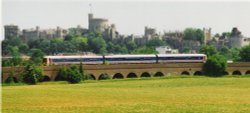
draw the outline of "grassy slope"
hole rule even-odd
[[[116,113],[125,112],[146,112],[150,113],[169,112],[229,112],[227,113],[236,112],[250,112],[250,78],[218,78],[197,77],[193,78],[173,78],[142,80],[119,80],[97,81],[85,81],[88,83],[76,84],[68,84],[65,82],[51,82],[30,86],[25,85],[19,86],[6,86],[2,88],[3,106],[3,112],[14,113],[51,112],[51,113],[62,112],[69,112],[73,113],[90,112],[95,113],[112,112]]]

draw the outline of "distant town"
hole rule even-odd
[[[154,47],[156,51],[161,54],[188,53],[198,53],[200,49],[203,45],[209,45],[213,46],[218,50],[224,47],[231,48],[240,48],[246,45],[250,45],[250,38],[245,36],[241,33],[240,28],[228,28],[233,30],[231,32],[215,33],[215,35],[212,35],[212,28],[201,28],[203,29],[195,28],[188,28],[183,31],[164,32],[163,34],[158,33],[156,29],[151,27],[146,26],[144,30],[144,35],[142,36],[132,35],[134,34],[128,35],[121,35],[117,29],[115,24],[109,24],[108,19],[100,18],[94,18],[94,14],[89,13],[88,16],[88,28],[84,28],[79,25],[72,28],[64,29],[58,26],[54,29],[41,29],[38,25],[34,28],[28,29],[20,29],[18,25],[4,25],[5,36],[5,40],[14,38],[19,37],[22,41],[27,43],[34,40],[41,39],[52,39],[59,38],[63,39],[69,35],[78,36],[88,37],[90,33],[101,34],[103,39],[108,43],[109,41],[115,44],[121,44],[129,42],[133,42],[137,45],[146,45],[148,41],[155,39],[164,42],[165,44]],[[201,32],[201,37],[193,36],[192,31],[197,33]],[[106,51],[109,53],[115,53],[113,52]],[[123,53],[129,53],[128,51]]]

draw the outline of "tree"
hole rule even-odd
[[[205,37],[204,32],[200,29],[196,29],[196,32],[195,30],[196,36],[195,34],[196,37],[196,39],[198,42],[199,40],[202,45],[204,43],[204,39]]]
[[[203,42],[205,35],[204,37],[204,32],[200,29],[190,28],[186,28],[184,31],[184,39],[187,40],[192,40],[201,41],[199,42],[203,44],[204,40]]]
[[[95,37],[97,38],[92,38],[94,39],[90,40],[90,45],[93,50],[93,52],[97,53],[101,53],[102,54],[106,52],[106,43],[104,39],[100,37]]]
[[[241,57],[240,59],[240,50],[237,48],[232,48],[231,50],[230,48],[231,58],[233,61],[240,61]]]
[[[67,71],[67,81],[70,83],[74,83],[72,84],[81,82],[82,78],[82,76],[80,72],[79,73],[79,68],[78,70],[76,66],[71,66]]]
[[[21,44],[19,47],[20,52],[26,54],[27,54],[27,53],[29,49],[29,48],[27,44]]]
[[[196,40],[195,31],[195,29],[191,28],[186,28],[184,31],[184,39],[187,40]]]
[[[203,68],[203,72],[204,70],[205,75],[212,76],[222,76],[224,73],[227,67],[227,61],[225,57],[221,55],[215,54],[217,55],[214,55],[208,58],[208,59],[204,65]]]
[[[58,81],[56,80],[60,81],[60,80],[64,81],[65,80],[66,82],[67,78],[67,68],[64,66],[60,68],[57,76],[55,80]]]
[[[191,48],[189,47],[184,47],[182,51],[184,53],[191,53]]]
[[[230,52],[228,47],[226,46],[222,46],[219,50],[220,55],[222,55],[226,57],[227,59],[231,58]]]
[[[221,38],[224,39],[231,36],[231,32],[223,32]]]
[[[37,67],[33,66],[35,65],[30,64],[26,66],[24,72],[22,76],[23,80],[22,78],[23,82],[24,82],[28,84],[37,84],[37,82],[41,82],[43,79],[43,72],[41,68]]]
[[[88,39],[84,37],[75,37],[77,38],[73,38],[71,41],[71,43],[75,45],[79,52],[80,50],[81,52],[84,51],[86,51],[88,47]]]
[[[115,50],[115,46],[112,42],[108,42],[107,47],[108,54],[109,53],[115,53],[116,51]]]
[[[22,61],[21,58],[21,56],[19,52],[19,50],[17,46],[13,46],[15,47],[10,47],[10,52],[12,57],[10,61],[12,65],[12,66],[16,66],[22,63],[20,62]]]
[[[74,38],[73,35],[67,34],[69,35],[66,35],[64,40],[67,41],[69,41],[73,39]]]
[[[32,61],[37,65],[41,65],[43,61],[44,53],[39,49],[32,49],[30,53],[29,54],[31,58]]]
[[[63,39],[61,38],[53,38],[55,39],[51,39],[50,44],[50,48],[51,54],[57,54],[63,52],[64,52],[70,48],[71,48],[71,46],[67,46],[67,44],[65,47],[64,43],[69,41],[63,41]]]
[[[242,49],[241,49],[239,54],[240,58],[241,61],[250,62],[250,45],[242,47]]]
[[[214,46],[210,46],[206,45],[207,46],[202,46],[200,50],[200,54],[201,53],[205,54],[209,57],[213,55],[217,54],[217,51],[215,47]]]
[[[155,48],[156,47],[165,45],[165,43],[159,39],[156,38],[154,39],[149,40],[146,44],[147,47],[151,47]]]
[[[82,62],[80,62],[79,71],[82,77],[82,80],[86,80],[87,79],[84,73],[83,65]]]
[[[64,41],[62,45],[64,47],[68,47],[66,48],[62,48],[65,49],[61,51],[63,52],[67,52],[72,53],[77,52],[77,48],[76,45],[75,45],[69,41]]]
[[[83,66],[80,66],[83,64],[80,64],[79,68],[76,68],[78,67],[74,65],[69,67],[70,68],[63,67],[59,69],[59,72],[56,78],[56,80],[65,80],[69,82],[70,83],[77,83],[82,82],[80,81],[86,79],[86,76],[84,74]]]
[[[51,49],[52,51],[51,42],[51,41],[47,39],[45,39],[41,41],[38,49],[40,49],[47,54],[51,54],[52,53]]]
[[[133,41],[128,41],[130,42],[126,43],[126,47],[129,52],[130,52],[137,48],[137,46],[135,42]]]
[[[136,49],[131,53],[133,54],[157,54],[158,52],[153,48],[145,47],[141,47],[137,49]]]
[[[217,33],[213,36],[217,37],[221,37],[219,33]]]
[[[3,40],[2,43],[1,48],[2,46],[2,55],[8,55],[9,53],[8,47],[9,49],[10,47],[8,40]]]
[[[17,47],[21,45],[22,43],[22,42],[21,38],[17,37],[16,37],[14,38],[13,38],[9,40],[8,41],[9,45],[13,46],[17,46]]]

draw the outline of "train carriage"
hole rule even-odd
[[[158,57],[158,62],[164,62],[162,63],[173,62],[180,62],[185,63],[194,62],[192,63],[197,62],[206,62],[206,55],[204,54],[161,54],[157,55]]]
[[[127,63],[156,63],[156,59],[155,55],[113,55],[111,56],[105,56],[105,62],[108,63],[112,64]]]
[[[63,64],[79,64],[81,62],[84,64],[103,64],[104,60],[103,62],[103,56],[46,56],[45,58],[46,64],[56,64],[54,65]]]

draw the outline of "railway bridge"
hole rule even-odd
[[[119,64],[91,65],[84,65],[84,70],[87,75],[91,78],[95,80],[99,80],[103,78],[105,75],[113,79],[131,78],[148,77],[157,77],[175,75],[202,75],[203,73],[202,71],[203,63],[166,63],[162,64]],[[250,74],[250,61],[249,63],[245,62],[240,62],[242,63],[232,63],[228,64],[228,66],[226,70],[226,74],[229,75],[239,75]],[[56,79],[60,68],[61,68],[66,65],[58,65],[54,66],[44,66],[42,67],[44,72],[45,78],[48,80],[52,80],[52,81]],[[9,76],[11,72],[14,72],[14,79],[17,79],[24,70],[24,67],[3,67],[2,70],[2,81],[5,81]]]

